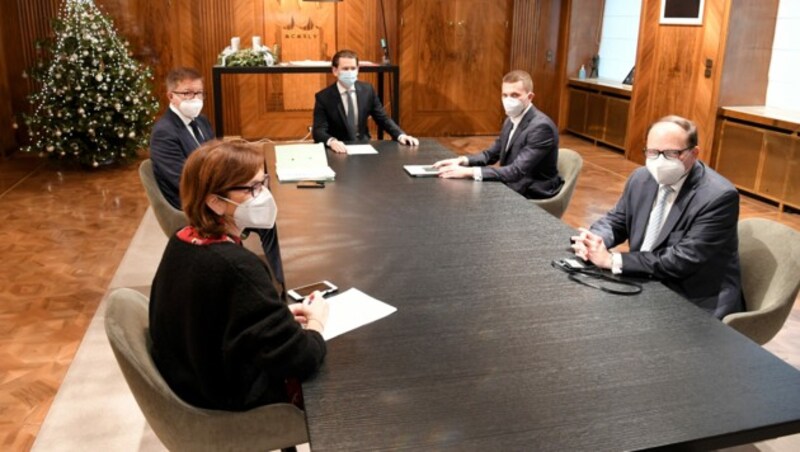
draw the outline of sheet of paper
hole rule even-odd
[[[328,321],[325,327],[323,336],[326,341],[345,333],[383,318],[395,312],[396,308],[372,297],[355,288],[353,288],[333,297],[327,298],[330,308]]]
[[[372,145],[368,144],[352,144],[350,145],[345,145],[348,155],[373,154],[378,154],[378,152]]]
[[[276,165],[276,172],[281,182],[304,180],[330,181],[335,179],[335,172],[328,166],[326,152],[322,143],[309,144],[309,143],[298,144],[275,145]]]
[[[434,177],[438,176],[438,170],[431,165],[404,165],[404,169],[410,176],[417,177]]]

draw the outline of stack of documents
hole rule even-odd
[[[317,143],[313,144],[303,144],[281,145],[275,146],[276,164],[276,170],[278,178],[281,182],[306,180],[323,181],[332,181],[335,177],[335,173],[328,165],[325,149],[323,143]]]

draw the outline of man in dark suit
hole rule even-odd
[[[166,111],[153,127],[150,143],[150,153],[155,177],[161,191],[170,204],[177,209],[182,209],[179,192],[180,178],[185,162],[189,155],[203,143],[215,137],[209,121],[201,112],[205,95],[202,75],[197,70],[190,68],[176,68],[167,75],[167,96],[170,102]],[[284,279],[276,228],[269,230],[255,230],[260,236],[265,255],[278,281],[282,284]]]
[[[647,134],[646,167],[637,169],[629,178],[622,195],[616,206],[587,230],[582,228],[573,246],[576,255],[614,273],[644,276],[658,279],[696,305],[721,319],[726,315],[743,309],[738,251],[737,225],[739,210],[739,194],[730,182],[698,160],[697,131],[692,121],[676,116],[667,116],[652,124]],[[607,250],[629,239],[630,251],[622,254]]]
[[[348,50],[341,50],[332,57],[332,71],[338,82],[316,93],[313,120],[313,141],[323,143],[337,153],[346,153],[345,143],[367,142],[371,139],[366,119],[371,115],[375,122],[401,144],[416,146],[420,143],[417,139],[404,133],[399,127],[386,113],[379,99],[371,85],[357,81],[358,69],[358,58],[355,52]]]
[[[476,181],[501,181],[514,190],[529,199],[544,199],[553,197],[560,191],[563,181],[557,171],[558,147],[558,131],[551,119],[533,106],[532,101],[534,97],[532,79],[528,73],[517,70],[506,74],[503,79],[502,90],[502,100],[505,111],[508,117],[504,123],[499,137],[491,147],[479,154],[437,161],[433,166],[439,169],[439,178],[472,178]],[[499,162],[499,167],[488,166]]]

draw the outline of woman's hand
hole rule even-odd
[[[289,308],[297,321],[306,328],[322,333],[323,332],[329,316],[329,305],[320,292],[317,291],[313,293],[302,302],[289,305]]]

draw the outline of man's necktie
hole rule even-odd
[[[192,120],[189,124],[193,133],[198,144],[203,144],[201,143],[205,142],[205,138],[201,132],[197,123],[196,120]]]
[[[354,105],[353,98],[354,90],[350,90],[345,93],[347,100],[347,118],[348,126],[350,134],[350,141],[355,141],[357,138],[357,127],[355,107]]]
[[[674,190],[669,186],[663,185],[659,190],[655,207],[652,212],[645,235],[644,241],[640,250],[643,251],[651,251],[652,247],[656,241],[660,233],[664,220],[664,216],[669,196]]]

